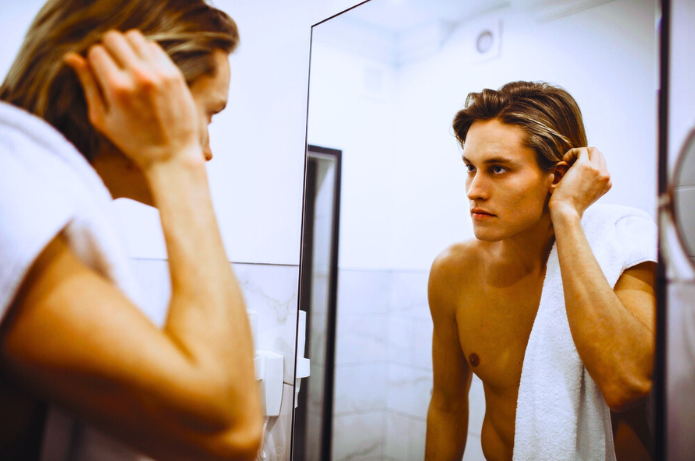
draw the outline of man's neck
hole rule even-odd
[[[511,237],[495,242],[491,242],[488,247],[490,258],[490,269],[497,271],[502,270],[505,274],[505,279],[512,279],[536,275],[544,275],[548,258],[555,240],[552,222],[549,214],[545,214],[535,226]]]
[[[92,167],[96,170],[114,199],[119,198],[128,198],[147,205],[153,205],[153,201],[145,178],[137,167],[123,156],[120,152],[109,150],[105,150],[96,154],[91,161]]]

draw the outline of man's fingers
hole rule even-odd
[[[83,89],[88,107],[90,120],[94,122],[101,119],[105,113],[107,107],[97,82],[93,74],[87,61],[81,56],[74,52],[69,52],[63,58],[66,64],[75,71]]]
[[[124,34],[125,39],[127,40],[134,51],[140,59],[146,60],[154,58],[152,51],[149,45],[150,43],[148,39],[137,29],[131,29]]]
[[[123,81],[122,71],[118,66],[108,51],[102,45],[98,44],[91,46],[87,53],[87,57],[89,65],[98,84],[99,88],[103,89],[103,95],[105,101],[108,105],[113,94],[110,90]]]
[[[107,31],[102,38],[102,44],[110,54],[115,63],[122,69],[126,69],[135,65],[139,58],[129,39],[126,38],[122,33],[115,31]]]
[[[566,152],[563,157],[561,161],[566,162],[571,165],[577,160],[579,160],[582,156],[587,154],[586,152],[587,148],[573,148]]]

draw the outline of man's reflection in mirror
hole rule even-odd
[[[498,89],[469,94],[464,109],[457,113],[452,124],[461,146],[467,171],[465,181],[475,239],[450,245],[434,261],[429,278],[429,303],[434,324],[433,349],[434,387],[427,418],[426,460],[460,460],[466,445],[468,425],[468,394],[473,373],[482,380],[487,405],[480,440],[487,460],[573,459],[616,460],[613,426],[618,430],[621,415],[641,409],[651,389],[655,336],[655,312],[656,226],[645,212],[627,207],[594,203],[612,187],[604,154],[589,145],[579,107],[567,90],[544,83],[512,82]],[[647,425],[631,424],[630,431],[649,446]],[[611,410],[617,415],[612,425]]]

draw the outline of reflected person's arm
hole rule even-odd
[[[457,461],[462,459],[467,437],[469,414],[468,396],[472,376],[460,345],[457,326],[455,288],[452,292],[451,273],[446,257],[440,256],[433,264],[429,279],[428,292],[429,304],[434,326],[432,349],[434,381],[432,395],[427,414],[427,423],[425,457],[425,461]]]
[[[195,128],[195,107],[183,77],[160,48],[145,41],[141,35],[108,33],[103,45],[91,48],[89,65],[78,57],[72,62],[81,78],[90,108],[90,119],[100,131],[122,142],[120,150],[134,160],[145,174],[160,212],[168,254],[173,289],[165,329],[156,328],[113,284],[75,257],[62,233],[53,240],[34,263],[12,307],[11,318],[5,319],[1,341],[3,363],[27,388],[154,458],[172,460],[254,459],[260,443],[262,419],[258,385],[255,380],[251,333],[242,296],[225,253],[211,203],[199,132]],[[97,99],[102,96],[110,100],[107,107]]]
[[[616,412],[630,407],[650,391],[655,345],[655,324],[654,263],[643,263],[624,271],[613,290],[608,283],[590,247],[581,225],[583,211],[610,188],[610,180],[602,154],[594,148],[583,148],[568,152],[566,160],[573,163],[554,191],[550,203],[550,207],[562,277],[567,315],[573,339],[584,365],[598,386],[610,408]]]

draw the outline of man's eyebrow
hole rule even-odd
[[[484,164],[515,164],[518,163],[514,160],[510,158],[502,157],[495,157],[484,160]],[[463,159],[463,161],[468,163],[472,163],[464,154]]]

